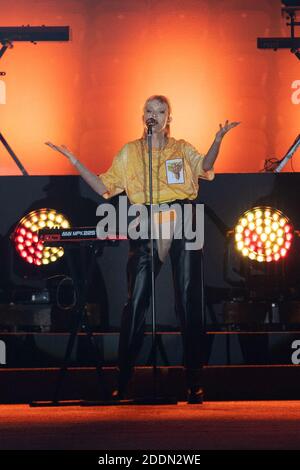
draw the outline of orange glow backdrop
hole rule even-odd
[[[18,0],[11,2],[0,0],[1,17],[0,26],[37,25],[58,26],[68,24],[71,28],[71,41],[62,43],[15,43],[0,60],[0,70],[7,74],[0,78],[0,130],[31,175],[71,174],[76,172],[64,157],[50,150],[43,143],[48,140],[69,146],[90,169],[98,173],[107,169],[116,153],[124,143],[140,136],[142,132],[141,117],[144,101],[150,94],[164,94],[168,96],[173,107],[172,135],[177,138],[185,138],[203,152],[207,151],[221,122],[226,119],[243,121],[241,125],[226,136],[216,167],[217,172],[257,172],[262,169],[265,158],[282,157],[299,133],[300,111],[300,91],[292,87],[298,81],[300,89],[300,62],[289,50],[265,51],[256,49],[256,37],[261,36],[288,36],[289,32],[280,11],[280,0]],[[0,175],[17,175],[21,173],[0,143]],[[300,171],[300,153],[294,157],[294,170]],[[291,171],[289,164],[284,170]]]

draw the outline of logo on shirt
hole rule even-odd
[[[168,184],[177,184],[184,183],[184,178],[183,159],[181,158],[175,158],[177,159],[167,160],[166,163],[166,170],[167,180]]]

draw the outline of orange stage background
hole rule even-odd
[[[108,168],[114,155],[124,143],[142,135],[141,114],[145,98],[154,93],[165,94],[170,98],[173,108],[172,134],[178,138],[185,138],[203,152],[208,149],[220,122],[226,119],[243,121],[241,125],[226,137],[215,169],[219,172],[258,172],[262,167],[265,158],[282,156],[299,133],[300,97],[291,85],[300,78],[300,62],[287,50],[275,52],[257,50],[256,43],[257,36],[286,36],[290,33],[280,12],[280,0],[16,0],[12,2],[0,0],[1,26],[34,25],[70,25],[73,39],[66,43],[15,43],[14,48],[6,52],[0,62],[0,70],[7,73],[0,83],[0,130],[31,175],[72,174],[74,170],[66,159],[45,146],[42,142],[49,140],[69,146],[91,170],[100,172]],[[0,175],[19,175],[19,170],[0,144]],[[294,157],[294,169],[300,171],[300,153]]]

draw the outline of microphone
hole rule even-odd
[[[157,124],[157,122],[154,118],[150,118],[146,120],[146,123],[147,127],[152,127]]]

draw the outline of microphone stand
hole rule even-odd
[[[148,161],[149,165],[149,188],[150,210],[150,242],[151,264],[151,306],[152,328],[152,348],[153,386],[153,396],[156,397],[157,395],[157,365],[156,332],[156,300],[155,277],[155,271],[154,248],[154,241],[153,237],[154,233],[153,226],[153,186],[152,163],[153,160],[152,155],[152,126],[151,124],[147,126]]]
[[[177,399],[174,397],[159,397],[158,394],[157,369],[157,344],[156,321],[156,294],[155,271],[154,244],[154,237],[153,216],[154,212],[153,207],[153,192],[152,153],[152,127],[156,124],[154,120],[152,123],[147,122],[147,136],[148,152],[149,174],[149,185],[150,219],[150,245],[151,267],[151,306],[152,328],[152,348],[151,352],[152,358],[152,396],[145,398],[135,400],[135,403],[152,405],[177,404]]]

